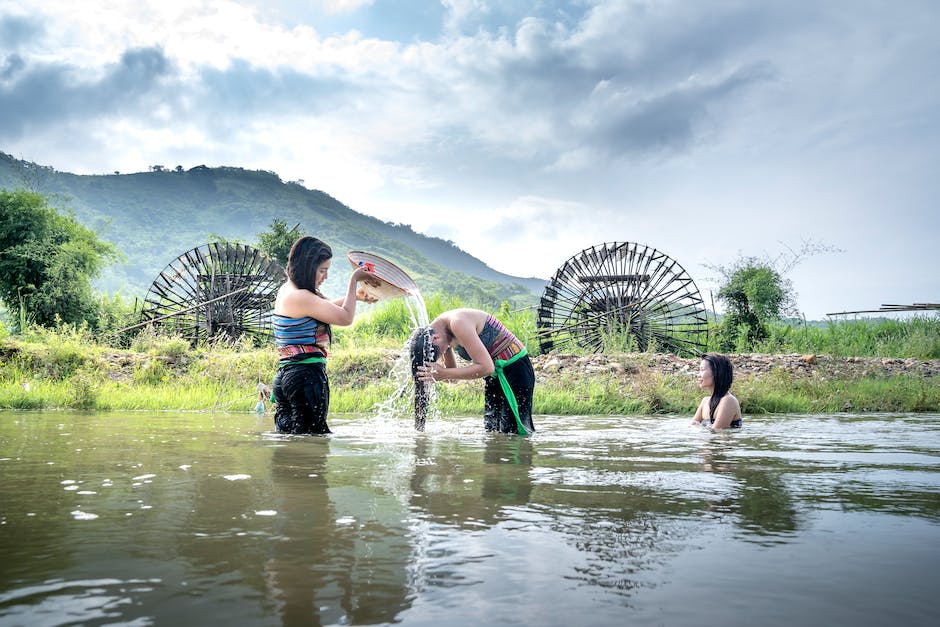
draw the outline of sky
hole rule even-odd
[[[283,179],[326,192],[357,211],[446,239],[503,273],[546,278],[584,249],[607,242],[637,242],[674,258],[695,281],[707,305],[721,281],[715,267],[729,267],[742,257],[801,262],[784,272],[796,291],[796,310],[812,320],[840,311],[940,300],[940,36],[940,4],[934,0],[660,0],[305,0],[88,0],[0,0],[0,150],[21,159],[78,174],[146,172],[151,166],[227,166],[273,171]]]

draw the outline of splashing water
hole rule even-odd
[[[426,306],[419,289],[408,290],[408,296],[403,299],[408,310],[414,327],[426,327],[429,323],[429,319]]]
[[[426,420],[429,414],[433,417],[439,417],[440,412],[433,408],[437,395],[434,384],[420,383],[414,381],[411,358],[411,341],[414,336],[413,332],[406,341],[388,376],[389,380],[394,384],[394,390],[388,398],[377,406],[378,418],[400,420],[413,415],[416,430],[423,431]],[[414,330],[428,326],[429,320],[425,303],[419,290],[410,290],[404,300],[410,315]],[[423,363],[431,362],[430,346],[426,344]]]

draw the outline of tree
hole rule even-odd
[[[269,231],[264,231],[258,234],[258,248],[286,268],[290,250],[294,242],[305,234],[304,229],[298,224],[288,230],[286,221],[275,217],[269,225]]]
[[[744,338],[750,346],[767,338],[767,325],[771,320],[778,319],[787,307],[793,303],[794,295],[791,283],[769,264],[754,257],[745,257],[737,261],[727,273],[717,295],[718,299],[728,307],[718,333],[719,350],[730,352],[739,348]]]
[[[820,254],[838,252],[843,250],[809,239],[803,239],[797,248],[784,244],[784,250],[773,258],[765,255],[765,259],[741,256],[729,266],[705,266],[721,275],[717,298],[727,306],[726,313],[717,332],[719,350],[726,352],[748,349],[768,337],[767,324],[786,315],[798,315],[796,309],[796,293],[790,280],[784,276],[808,258]]]
[[[99,275],[106,262],[118,257],[117,251],[112,244],[99,240],[94,232],[77,223],[72,216],[60,214],[38,193],[21,190],[13,191],[1,190],[0,195],[0,298],[9,310],[24,311],[37,325],[52,326],[58,322],[75,323],[96,321],[97,301],[92,291],[91,280]]]

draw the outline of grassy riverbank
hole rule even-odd
[[[57,332],[36,330],[24,335],[0,337],[0,409],[162,410],[252,412],[257,401],[257,382],[269,382],[277,365],[272,350],[243,346],[190,347],[182,340],[141,334],[124,350],[100,344],[83,332],[61,330]],[[741,354],[732,356],[736,370],[734,390],[746,414],[840,412],[940,412],[940,360],[899,358]],[[534,411],[541,414],[575,415],[596,414],[692,414],[702,395],[694,383],[698,360],[646,353],[608,353],[601,355],[537,355],[533,358],[538,380]],[[392,395],[397,386],[390,376],[402,344],[397,336],[370,344],[340,339],[329,361],[332,412],[369,412]],[[445,414],[478,414],[482,412],[482,382],[472,381],[438,385],[438,408]]]

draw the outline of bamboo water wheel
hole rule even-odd
[[[612,338],[629,339],[637,351],[653,350],[687,356],[699,356],[706,348],[708,327],[705,307],[695,283],[678,262],[656,249],[630,242],[615,242],[593,246],[570,258],[557,271],[545,288],[538,307],[537,324],[541,352],[583,348],[600,353]]]
[[[271,313],[277,289],[284,280],[284,269],[256,248],[236,243],[210,243],[189,250],[167,265],[154,281],[145,297],[142,312],[142,319],[196,343],[202,340],[225,338],[232,340],[246,336],[259,342],[269,341],[271,333]]]

